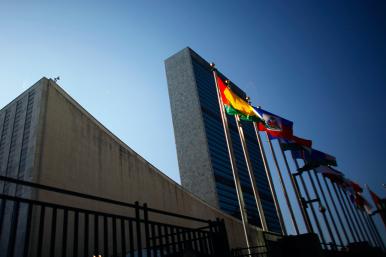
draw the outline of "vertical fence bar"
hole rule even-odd
[[[270,138],[267,132],[265,132],[271,152],[275,165],[277,172],[279,176],[279,180],[281,185],[284,196],[290,215],[292,224],[294,228],[297,235],[299,234],[299,230],[298,225],[296,221],[295,215],[293,209],[287,190],[282,174],[276,155],[275,151]]]
[[[130,255],[131,257],[134,256],[135,247],[134,246],[134,238],[133,225],[133,221],[131,220],[129,220],[129,241]]]
[[[179,247],[179,251],[181,255],[183,251],[183,240],[181,232],[182,231],[181,228],[177,228],[177,238]]]
[[[125,221],[122,217],[120,220],[121,228],[121,247],[122,255],[120,256],[125,257],[126,255],[126,232]]]
[[[165,254],[168,256],[170,253],[170,243],[168,230],[168,226],[166,224],[164,227],[163,225],[163,230],[165,238]]]
[[[89,215],[86,211],[84,214],[84,244],[83,248],[84,256],[88,256],[89,252]]]
[[[150,225],[151,235],[152,238],[150,243],[152,244],[151,249],[153,254],[152,256],[156,257],[157,255],[157,242],[155,228],[155,224],[151,223]]]
[[[99,255],[99,216],[96,214],[94,214],[94,255],[97,256]]]
[[[331,201],[336,215],[340,224],[342,230],[348,244],[350,241],[350,239],[348,235],[339,212],[332,194],[327,181],[325,177],[323,176],[322,176],[324,183],[328,193],[329,197]],[[342,245],[344,245],[343,243]]]
[[[162,229],[162,225],[158,224],[157,229],[158,238],[159,242],[159,246],[160,256],[163,257],[164,255],[164,247],[163,240]]]
[[[6,201],[7,203],[6,199],[1,199],[0,206],[0,236],[1,238],[3,227],[3,222],[5,218],[4,215],[5,217],[5,211]]]
[[[215,250],[213,242],[213,237],[214,239],[213,234],[214,234],[213,227],[213,223],[212,221],[208,221],[209,227],[209,243],[208,241],[209,245],[210,252],[213,256],[215,254]]]
[[[108,237],[109,239],[108,222],[108,217],[109,216],[105,215],[103,217],[103,229],[104,233],[103,238],[103,248],[104,256],[109,256],[109,245]]]
[[[39,224],[38,237],[37,246],[38,244],[37,251],[37,256],[42,256],[43,237],[44,229],[45,211],[45,206],[41,205],[40,216]]]
[[[8,257],[13,257],[15,250],[16,238],[18,221],[20,205],[20,202],[15,200],[13,208],[11,224],[10,233],[10,238],[8,243],[7,256]]]
[[[74,232],[73,249],[73,255],[74,257],[78,257],[79,251],[78,247],[79,235],[79,211],[75,211],[74,214]]]
[[[176,254],[177,250],[175,236],[175,227],[172,226],[171,229],[171,237],[173,252],[173,254]]]
[[[142,241],[141,230],[141,226],[140,209],[139,202],[135,202],[135,210],[136,228],[136,233],[137,245],[137,249],[138,257],[142,257]]]
[[[50,256],[55,256],[55,247],[56,235],[57,217],[57,209],[55,206],[52,210],[52,214],[51,229],[50,252]]]
[[[151,253],[150,240],[149,225],[148,208],[146,203],[144,203],[143,206],[144,225],[145,227],[145,234],[146,252],[147,256],[152,256],[150,255]]]
[[[113,240],[112,238],[113,242],[113,257],[118,256],[117,241],[117,230],[116,225],[117,227],[116,219],[115,215],[113,218],[112,216],[112,232]]]
[[[193,235],[194,249],[198,252],[199,247],[198,245],[197,232],[198,231],[194,230],[192,231]]]
[[[62,257],[66,257],[67,249],[67,243],[68,225],[68,210],[66,209],[64,210],[63,225],[63,229],[62,246]]]
[[[33,207],[31,203],[28,203],[27,212],[26,232],[25,234],[24,241],[23,253],[22,256],[28,256],[30,240],[31,227],[31,223]]]

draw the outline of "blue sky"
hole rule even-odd
[[[361,184],[368,183],[381,197],[386,195],[381,183],[386,183],[384,165],[386,138],[386,34],[386,1],[155,1],[3,1],[0,5],[0,106],[2,107],[43,76],[52,77],[61,76],[59,84],[95,117],[132,148],[174,180],[179,182],[178,168],[164,66],[163,60],[188,45],[209,61],[214,61],[219,69],[249,94],[254,104],[294,121],[296,134],[313,140],[314,147],[337,157],[340,171]]]

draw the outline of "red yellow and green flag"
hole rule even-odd
[[[219,88],[221,95],[222,101],[225,109],[228,115],[239,115],[240,119],[253,122],[263,122],[262,118],[250,104],[246,101],[237,95],[229,88],[227,86],[220,77],[216,75],[217,84]]]

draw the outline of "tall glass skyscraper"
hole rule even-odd
[[[241,218],[224,132],[217,98],[215,84],[210,64],[189,48],[185,49],[168,58],[165,62],[169,93],[177,151],[182,186],[212,205],[237,218]],[[269,187],[253,125],[247,122],[242,122],[248,150],[262,203],[269,231],[280,232],[280,226]],[[254,197],[240,140],[234,117],[228,116],[232,141],[246,207],[249,223],[261,227],[256,204]],[[241,89],[233,85],[232,90],[242,97],[247,96]]]

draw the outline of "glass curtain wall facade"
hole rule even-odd
[[[195,82],[202,119],[204,125],[209,157],[213,174],[216,194],[219,208],[229,214],[240,219],[241,217],[229,158],[218,103],[213,75],[208,62],[204,60],[189,48],[182,50],[189,52],[190,62]],[[248,149],[264,211],[269,231],[280,232],[280,227],[273,200],[269,187],[260,152],[255,132],[252,124],[247,122],[242,122]],[[229,122],[232,141],[238,170],[248,216],[249,223],[261,227],[260,221],[244,156],[235,120],[233,116],[227,116]],[[244,98],[246,94],[236,86],[232,86],[232,90]]]

